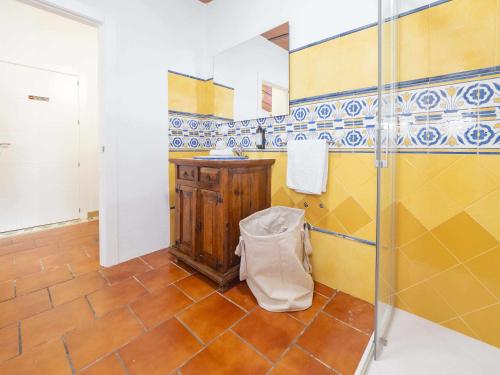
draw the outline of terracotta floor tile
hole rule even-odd
[[[49,245],[54,245],[58,246],[59,242],[58,237],[56,236],[47,236],[49,237],[38,238],[34,240],[35,242],[36,247],[39,247]]]
[[[170,254],[168,249],[162,249],[143,256],[141,258],[147,263],[154,268],[157,268],[161,266],[169,263],[173,260],[176,259]]]
[[[89,259],[73,263],[70,263],[69,266],[72,271],[75,275],[80,275],[100,270],[103,267],[101,267],[98,259],[94,259],[90,258]]]
[[[12,281],[6,281],[1,283],[0,284],[0,302],[1,302],[14,298],[15,294],[14,286],[14,282]]]
[[[298,348],[294,346],[287,353],[270,374],[277,375],[302,375],[306,374],[323,375],[332,375],[333,373],[331,370],[313,357]]]
[[[7,360],[16,356],[19,354],[19,333],[18,335],[19,328],[17,322],[8,326],[0,329],[0,362]]]
[[[21,295],[37,290],[48,287],[67,280],[71,279],[72,275],[67,267],[64,266],[59,268],[51,270],[48,270],[25,277],[21,278],[16,281],[16,291],[17,295]]]
[[[172,317],[177,313],[193,303],[193,302],[174,286],[169,286],[169,287],[159,290],[151,294],[147,294],[131,304],[131,307],[145,325],[146,327],[150,328]]]
[[[321,312],[314,322],[307,328],[305,332],[298,340],[298,345],[310,352],[316,357],[336,370],[346,375],[354,373],[370,338],[366,335],[322,313]]]
[[[64,250],[59,247],[52,245],[48,245],[40,247],[34,248],[30,250],[19,253],[14,254],[14,256],[16,263],[20,263],[32,261],[40,261],[40,259],[55,254],[59,254]]]
[[[230,331],[225,333],[192,359],[183,367],[181,371],[183,375],[196,375],[200,374],[207,375],[231,375],[235,374],[242,375],[253,375],[266,374],[271,367],[270,363],[264,359],[235,335]]]
[[[167,321],[121,349],[119,353],[123,360],[131,375],[140,375],[145,374],[152,375],[169,374],[203,347],[200,344],[177,319],[174,318]]]
[[[65,351],[63,344],[61,340],[55,340],[26,352],[21,355],[10,360],[0,365],[0,374],[18,375],[35,374],[66,375],[71,374],[71,370]]]
[[[5,263],[0,266],[0,282],[3,281],[15,279],[39,272],[41,271],[41,264],[39,260],[34,260],[27,262],[22,262],[14,264],[9,264]]]
[[[205,343],[212,339],[229,327],[246,314],[241,309],[218,294],[219,293],[215,293],[204,299],[198,302],[179,315],[179,318],[189,326]]]
[[[73,249],[67,251],[45,257],[41,259],[43,265],[45,269],[53,268],[67,264],[88,260],[90,258],[86,254],[83,249]]]
[[[15,253],[31,249],[35,247],[35,244],[33,240],[29,240],[24,242],[7,245],[0,247],[0,255]]]
[[[349,295],[340,291],[325,308],[325,312],[367,333],[371,333],[373,331],[374,321],[374,306],[367,302]]]
[[[88,295],[88,299],[92,306],[95,312],[97,317],[102,316],[112,310],[117,309],[134,301],[147,292],[142,285],[141,285],[134,279],[129,279],[117,284],[99,290]]]
[[[189,274],[179,267],[178,267],[172,263],[170,263],[161,267],[142,274],[136,277],[143,283],[145,287],[152,291],[160,289],[169,285],[173,283],[178,280],[188,276]]]
[[[322,295],[314,292],[313,297],[312,306],[307,309],[302,311],[290,312],[289,314],[303,322],[303,323],[308,324],[314,317],[320,309],[324,306],[328,299]]]
[[[195,274],[182,279],[174,284],[181,289],[194,300],[197,301],[213,292],[217,289],[217,285],[212,281],[200,274]]]
[[[80,236],[71,238],[63,239],[59,239],[59,244],[61,247],[68,246],[81,246],[90,245],[98,243],[98,238],[94,235],[86,235],[84,236]]]
[[[24,319],[51,308],[49,297],[47,290],[41,290],[39,291],[15,298],[11,300],[0,303],[0,326],[5,326],[17,321]]]
[[[53,304],[56,306],[86,295],[103,288],[107,287],[107,283],[101,275],[97,271],[79,276],[74,279],[55,285],[49,288]]]
[[[111,284],[116,283],[122,281],[135,275],[149,271],[150,267],[144,263],[141,259],[137,258],[133,259],[125,262],[108,268],[104,268],[103,271],[104,274]]]
[[[97,244],[93,245],[89,245],[83,246],[83,248],[85,252],[90,258],[95,259],[99,259],[99,245]]]
[[[248,311],[257,306],[257,301],[248,286],[246,282],[240,282],[222,294],[226,297],[233,301],[237,304],[243,308]]]
[[[22,321],[21,328],[23,348],[29,349],[54,339],[58,338],[67,332],[82,325],[90,323],[94,320],[93,314],[88,304],[85,299],[81,298],[65,304],[51,309]]]
[[[77,370],[82,368],[99,358],[118,349],[139,335],[144,332],[140,324],[127,308],[124,308],[113,312],[97,320],[92,324],[75,329],[66,334],[66,341],[69,353],[74,365]]]
[[[236,325],[233,330],[245,340],[251,344],[263,354],[273,361],[277,361],[279,358],[292,342],[304,329],[304,325],[288,315],[287,313],[281,313],[269,312],[259,307]]]
[[[99,361],[78,373],[80,375],[127,375],[125,369],[119,361],[116,354],[112,354]]]
[[[12,243],[12,238],[8,237],[4,238],[0,238],[0,247],[7,246],[7,245],[11,245],[13,242]]]
[[[335,290],[323,284],[316,281],[314,281],[314,288],[315,292],[319,293],[327,297],[330,297],[334,295],[335,294]]]

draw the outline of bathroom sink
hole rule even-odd
[[[248,159],[248,157],[240,156],[231,156],[215,155],[211,155],[209,156],[197,156],[193,157],[193,159],[200,160],[243,160]]]

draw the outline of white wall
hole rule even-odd
[[[97,82],[98,52],[98,33],[95,27],[76,22],[13,0],[0,0],[0,60],[23,65],[77,75],[80,82],[79,98],[80,116],[80,203],[82,217],[86,217],[88,211],[98,210],[99,174],[99,159]]]
[[[101,116],[100,120],[101,140],[107,151],[101,155],[101,165],[105,172],[101,177],[100,199],[102,203],[100,216],[101,238],[101,264],[110,265],[165,247],[169,245],[168,166],[168,112],[167,69],[180,70],[189,74],[200,75],[204,67],[205,46],[203,39],[205,23],[204,12],[206,8],[200,1],[172,0],[42,0],[46,4],[55,6],[102,23],[100,30]]]
[[[234,120],[238,121],[258,118],[266,115],[261,106],[262,88],[262,82],[266,81],[288,89],[289,72],[288,51],[278,46],[259,35],[219,54],[214,59],[214,82],[234,88]]]

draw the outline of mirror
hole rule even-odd
[[[218,54],[214,59],[214,107],[224,114],[223,118],[228,118],[234,121],[242,121],[281,115],[287,115],[289,111],[289,24],[285,23],[266,32]]]

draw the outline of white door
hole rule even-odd
[[[0,232],[13,230],[75,219],[79,217],[78,151],[79,147],[78,110],[78,80],[74,76],[6,63],[0,61]]]

